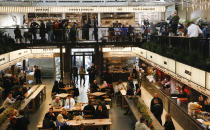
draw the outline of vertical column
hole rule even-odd
[[[64,13],[62,13],[62,19],[65,19],[66,18],[66,14]]]
[[[60,45],[60,68],[61,80],[63,80],[63,52],[62,45]]]
[[[71,64],[71,49],[70,45],[66,45],[65,47],[64,62],[64,81],[68,82],[71,78],[71,67],[72,69]]]
[[[98,75],[96,76],[98,76],[100,81],[102,80],[100,79],[102,74],[102,65],[103,67],[102,61],[103,63],[103,58],[101,46],[97,45],[95,47],[95,58],[94,62],[96,66],[96,68],[98,71]]]
[[[98,13],[98,25],[100,28],[101,24],[101,13]]]

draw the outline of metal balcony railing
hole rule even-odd
[[[0,34],[0,40],[2,44],[1,48],[3,48],[0,53],[4,53],[10,51],[14,49],[18,49],[31,46],[50,46],[70,44],[74,46],[84,47],[91,44],[95,46],[96,45],[132,46],[137,46],[142,48],[156,53],[166,57],[174,59],[181,62],[201,69],[210,72],[210,39],[196,38],[177,37],[159,36],[154,36],[149,33],[145,33],[142,28],[130,28],[126,27],[122,28],[103,27],[95,28],[81,28],[79,27],[75,29],[54,29],[50,30],[37,28],[36,29],[26,28],[22,28],[18,30],[19,34],[15,36],[15,28],[0,28],[0,32],[5,32]],[[84,42],[86,44],[80,44]]]

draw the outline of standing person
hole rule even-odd
[[[51,21],[52,20],[48,20],[46,24],[46,29],[48,36],[48,42],[52,42],[53,32],[53,25]]]
[[[37,67],[39,66],[36,66],[34,76],[35,76],[36,84],[41,84],[41,72],[39,68]]]
[[[28,124],[30,123],[28,119],[24,116],[24,112],[25,111],[21,110],[19,111],[19,115],[16,120],[16,129],[19,130],[28,130]]]
[[[30,40],[28,27],[28,23],[26,21],[23,26],[24,30],[24,34],[23,34],[25,42],[26,44],[28,40]]]
[[[93,32],[95,41],[99,42],[98,41],[98,29],[97,25],[94,25],[94,31]]]
[[[34,20],[33,20],[30,26],[30,31],[33,37],[33,38],[30,39],[36,40],[37,38],[36,33],[37,35],[37,29],[39,26],[39,24]]]
[[[70,34],[69,32],[70,37],[70,41],[73,43],[77,42],[76,41],[76,34],[77,28],[76,27],[76,23],[74,23],[70,30]]]
[[[171,118],[171,115],[170,114],[166,114],[165,118],[165,122],[164,126],[165,130],[175,130],[175,128],[173,122]]]
[[[46,40],[45,39],[46,28],[44,23],[42,19],[41,21],[40,28],[40,36],[42,41]]]
[[[85,69],[82,65],[79,70],[80,80],[80,86],[82,83],[82,79],[83,81],[83,85],[85,85],[85,73],[86,75]]]
[[[86,19],[83,25],[83,37],[85,40],[89,40],[89,30],[90,26],[87,20]]]
[[[200,33],[201,35],[203,33],[201,29],[200,29],[198,25],[197,25],[192,22],[190,22],[188,27],[187,30],[187,37],[198,37]]]
[[[152,109],[151,107],[151,111],[154,115],[161,125],[162,125],[162,121],[161,117],[162,113],[161,110],[162,112],[161,107],[161,106],[158,100],[159,99],[154,99],[153,102],[154,103]]]
[[[134,28],[130,25],[129,25],[127,34],[129,41],[133,41]]]
[[[90,68],[88,68],[87,72],[88,70],[89,78],[89,83],[92,84],[96,76],[96,70],[94,62]]]
[[[72,72],[74,80],[75,83],[78,84],[78,68],[75,66],[74,65]]]
[[[205,25],[202,30],[203,34],[203,38],[208,38],[207,34],[208,26],[209,25]]]
[[[159,98],[158,93],[155,93],[154,97],[151,102],[150,109],[150,110],[154,115],[157,114],[156,116],[157,116],[160,123],[162,126],[162,123],[161,116],[163,112],[163,104],[161,99]],[[157,111],[155,110],[156,108],[157,106]]]
[[[20,44],[22,41],[22,37],[21,32],[19,28],[19,25],[17,25],[14,31],[16,42],[17,44],[19,39]]]
[[[176,37],[177,33],[177,30],[179,22],[179,18],[180,20],[179,16],[178,16],[176,11],[175,11],[172,18],[170,22],[171,26],[172,32]]]

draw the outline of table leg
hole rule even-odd
[[[110,130],[110,125],[108,125],[107,128],[107,130]]]

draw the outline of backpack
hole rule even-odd
[[[59,23],[57,22],[55,22],[55,29],[59,29]]]

